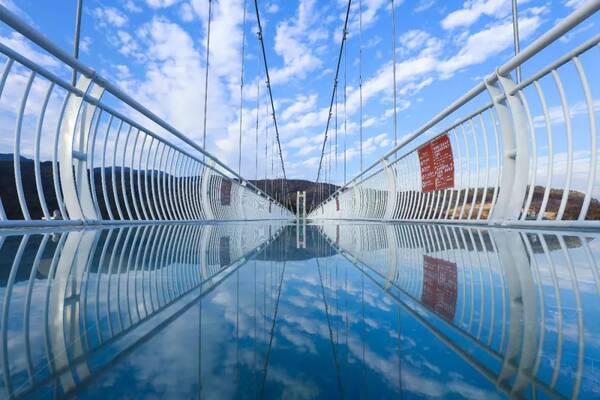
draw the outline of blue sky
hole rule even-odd
[[[84,0],[81,59],[130,93],[142,103],[201,144],[206,32],[208,0]],[[396,1],[397,35],[398,138],[413,131],[508,59],[513,51],[509,0],[462,0]],[[282,144],[288,177],[314,179],[325,126],[346,5],[346,0],[261,0],[259,4]],[[237,170],[240,96],[240,80],[244,0],[214,0],[209,87],[207,149]],[[369,165],[393,145],[391,10],[389,0],[362,0],[363,26],[364,133],[363,144],[365,165]],[[247,7],[242,162],[242,176],[255,177],[257,82],[261,83],[259,101],[259,176],[263,176],[265,164],[269,170],[273,145],[273,126],[267,126],[267,102],[262,62],[259,58],[253,1],[247,0]],[[347,133],[344,137],[343,91],[338,98],[338,149],[341,153],[346,141],[349,179],[359,170],[358,22],[359,2],[355,0],[351,10],[347,60]],[[0,0],[5,5],[27,20],[65,50],[71,51],[76,1]],[[524,47],[582,4],[585,0],[526,0],[519,4],[522,43]],[[597,28],[597,14],[525,69],[530,73],[585,39]],[[331,180],[342,182],[342,154],[335,175],[335,160]],[[1,32],[3,41],[20,42],[4,28]],[[269,134],[267,162],[263,163],[265,134]],[[330,136],[335,144],[335,124],[333,120]]]

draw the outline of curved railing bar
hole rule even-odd
[[[3,73],[0,79],[0,100],[4,92],[4,88],[9,74],[15,59],[8,58],[4,65]],[[7,219],[7,216],[3,204],[1,197],[0,200],[0,221],[3,221]]]
[[[23,188],[23,184],[21,176],[21,137],[23,117],[25,109],[32,85],[36,75],[35,72],[31,72],[25,87],[16,121],[13,156],[14,173],[18,200],[25,220],[31,220],[31,218],[25,195]]]
[[[256,192],[270,199],[274,199],[238,174],[191,139],[149,110],[127,94],[118,87],[100,75],[93,69],[76,59],[54,44],[43,35],[18,17],[4,6],[0,4],[0,20],[73,69],[83,75],[89,77],[92,81],[106,89],[105,90],[171,134],[175,137],[210,159],[230,174],[241,182],[245,182],[248,187],[252,188]],[[67,82],[61,80],[63,84],[55,82],[70,92],[73,87]],[[91,101],[91,104],[101,107],[101,104]],[[36,69],[27,64],[27,66],[35,71]],[[84,97],[85,101],[92,100]],[[0,51],[5,51],[0,46]]]
[[[590,0],[584,4],[537,39],[529,46],[497,69],[497,74],[491,74],[473,88],[431,119],[425,124],[407,136],[394,147],[376,161],[338,189],[321,204],[324,204],[332,200],[337,195],[344,192],[349,188],[357,185],[371,177],[378,173],[370,173],[384,161],[390,159],[393,155],[418,138],[473,99],[486,91],[486,84],[495,82],[498,76],[505,76],[520,66],[594,13],[600,9],[600,0]],[[556,61],[556,68],[585,51],[596,43],[599,37],[595,37],[567,54]],[[509,95],[513,94],[522,89],[526,84],[530,84],[537,75],[516,86]],[[543,74],[547,73],[546,68],[538,73]],[[501,96],[498,100],[504,100]]]

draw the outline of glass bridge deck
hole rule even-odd
[[[595,232],[550,232],[418,224],[330,223],[311,225],[275,223],[170,224],[55,231],[41,230],[0,233],[0,361],[1,365],[0,398],[55,398],[67,396],[83,398],[398,398],[442,397],[447,398],[598,398],[600,394],[600,235]]]

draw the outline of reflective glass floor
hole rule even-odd
[[[452,226],[329,222],[323,225],[268,224],[158,225],[81,230],[0,232],[0,398],[283,398],[288,399],[329,398],[600,398],[600,233],[529,231]]]

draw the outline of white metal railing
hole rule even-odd
[[[503,65],[455,102],[401,142],[384,156],[330,196],[308,215],[313,219],[358,219],[459,222],[463,223],[548,225],[600,227],[600,175],[598,169],[598,152],[600,148],[597,125],[598,100],[592,94],[600,89],[596,76],[585,72],[598,69],[598,46],[600,35],[594,24],[589,40],[516,84],[511,75],[526,63],[594,14],[600,7],[600,0],[590,0],[536,40],[522,52]]]
[[[122,221],[165,221],[288,218],[293,216],[287,209],[211,155],[185,135],[154,114],[93,70],[67,54],[0,4],[0,19],[17,38],[23,36],[27,46],[37,46],[46,58],[63,68],[62,73],[74,68],[80,77],[75,86],[52,70],[41,65],[9,45],[0,43],[0,53],[5,59],[0,74],[0,115],[4,129],[12,124],[14,130],[2,132],[5,138],[3,144],[11,148],[1,161],[4,175],[0,197],[0,226],[59,224],[115,223]]]
[[[199,224],[174,224],[110,227],[101,229],[65,230],[61,232],[29,231],[24,235],[6,230],[0,233],[0,258],[8,265],[7,278],[0,288],[1,321],[0,328],[0,361],[2,373],[0,392],[3,398],[32,398],[44,396],[51,387],[60,397],[71,394],[101,371],[110,362],[156,334],[165,323],[178,316],[222,283],[249,259],[264,252],[282,232],[285,221],[263,225]],[[13,319],[16,312],[22,316]]]
[[[582,398],[593,396],[594,386],[586,383],[587,371],[594,368],[594,361],[586,355],[586,328],[583,322],[597,320],[598,311],[594,301],[600,297],[600,277],[598,248],[595,244],[600,238],[597,232],[557,232],[534,230],[508,230],[484,227],[420,224],[353,224],[343,222],[339,225],[327,223],[319,227],[331,244],[364,274],[402,305],[403,309],[440,340],[509,397]]]

